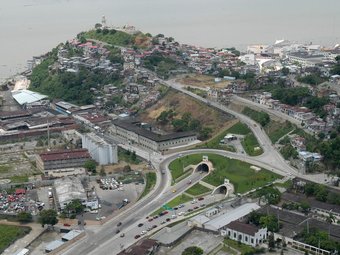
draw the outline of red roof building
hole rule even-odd
[[[58,169],[70,168],[83,167],[85,162],[90,159],[91,159],[90,155],[87,149],[76,149],[74,150],[69,150],[51,151],[40,154],[36,157],[37,168],[43,171]]]
[[[21,188],[22,189],[16,189],[15,192],[16,195],[26,194],[26,190]]]

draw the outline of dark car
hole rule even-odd
[[[149,222],[153,221],[153,218],[149,218],[148,220]]]
[[[142,227],[144,224],[143,223],[139,223],[138,226],[138,227]]]
[[[191,209],[186,210],[189,212],[192,212],[194,210],[190,208]]]
[[[199,208],[200,207],[196,206],[193,208],[195,210]]]
[[[166,221],[168,222],[172,219],[169,218],[167,218]]]
[[[118,228],[116,231],[116,234],[120,233],[120,230]]]
[[[152,228],[157,228],[157,225],[153,225]]]
[[[126,234],[122,233],[121,232],[120,237],[124,237],[125,235]]]
[[[71,225],[67,223],[62,224],[67,227],[70,227]]]
[[[137,239],[140,238],[140,235],[137,235],[133,238]]]
[[[119,222],[117,225],[117,227],[121,226],[122,224],[122,222]]]
[[[158,217],[158,215],[156,215],[152,218],[155,219],[159,218]]]
[[[206,204],[201,204],[200,207],[204,207],[205,205]]]
[[[178,207],[174,207],[173,210],[178,210]]]
[[[200,201],[204,200],[204,197],[200,197],[199,199],[198,197],[198,201]]]

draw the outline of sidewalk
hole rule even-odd
[[[6,220],[0,220],[0,224],[7,225],[12,225],[30,227],[32,229],[29,234],[20,239],[16,241],[5,250],[2,254],[5,255],[12,255],[19,251],[27,246],[39,236],[45,229],[46,228],[42,228],[40,224],[33,223],[25,224],[21,224],[17,222],[10,222]]]

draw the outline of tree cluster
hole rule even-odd
[[[336,64],[334,66],[331,71],[331,74],[336,75],[340,75],[340,55],[339,55],[334,59],[336,60]]]
[[[319,230],[320,229],[315,228],[311,228],[309,229],[305,228],[303,232],[299,234],[297,238],[306,243],[316,247],[321,247],[319,248],[324,249],[331,252],[336,251],[340,249],[340,243],[335,241],[331,239],[330,238],[327,232]]]
[[[84,163],[84,167],[86,170],[91,172],[94,173],[96,172],[96,168],[97,164],[96,161],[92,160],[88,160]]]
[[[52,209],[47,209],[49,210],[42,210],[39,215],[39,216],[38,220],[40,224],[41,222],[42,227],[44,227],[44,225],[51,225],[53,226],[58,223],[57,214],[57,212],[56,211]]]
[[[157,52],[151,55],[144,58],[144,62],[143,63],[145,67],[151,70],[156,72],[159,76],[165,78],[165,79],[169,77],[170,71],[176,69],[181,65],[174,60],[174,59],[164,56],[161,53]]]
[[[300,82],[312,85],[317,85],[324,82],[325,81],[327,80],[323,78],[318,74],[316,73],[312,73],[314,74],[310,74],[305,76],[298,77],[297,80]]]
[[[246,106],[242,112],[242,113],[248,116],[257,122],[263,127],[270,123],[270,116],[266,113],[261,111],[261,112],[250,109],[252,108],[247,107]]]
[[[280,150],[281,153],[283,157],[287,160],[291,158],[295,159],[298,158],[298,153],[296,149],[290,144],[287,144],[283,146]]]
[[[267,204],[277,204],[280,202],[281,198],[281,192],[277,189],[271,186],[269,187],[265,187],[256,192],[257,197],[261,200],[261,199],[266,201]]]
[[[66,205],[63,211],[65,215],[70,218],[75,218],[75,216],[84,212],[85,207],[81,202],[79,199],[75,199]]]
[[[17,218],[19,222],[23,223],[27,223],[32,222],[32,214],[29,212],[21,212],[17,214]]]
[[[283,208],[287,210],[293,210],[300,211],[304,213],[308,213],[310,209],[310,206],[308,202],[304,201],[300,203],[289,202],[291,203],[284,203],[282,204],[282,208]]]
[[[310,109],[315,113],[321,116],[322,117],[326,114],[324,110],[323,111],[323,106],[329,103],[329,99],[325,98],[319,98],[311,95],[311,94],[308,88],[304,87],[297,87],[293,88],[278,88],[273,90],[272,92],[272,96],[273,98],[278,100],[283,103],[294,106],[304,106]]]
[[[191,113],[187,112],[183,114],[181,118],[176,118],[178,119],[173,118],[177,115],[174,110],[170,109],[171,110],[161,112],[157,119],[158,122],[164,125],[165,124],[171,123],[171,124],[176,132],[189,131],[199,132],[199,138],[203,140],[206,140],[210,135],[212,130],[211,129],[207,127],[203,127],[200,121],[199,120],[192,117]]]
[[[182,255],[201,255],[203,254],[203,250],[199,247],[195,246],[190,246],[192,247],[187,247],[182,253]]]
[[[304,193],[308,196],[315,197],[315,199],[322,202],[326,202],[332,204],[340,205],[340,198],[338,194],[334,192],[328,190],[325,185],[312,183],[307,183],[304,187]]]
[[[114,83],[120,80],[119,75],[114,73],[104,73],[104,71],[98,70],[89,70],[85,68],[80,68],[79,72],[75,73],[67,72],[51,73],[47,70],[50,62],[49,58],[40,65],[33,69],[31,77],[31,88],[34,90],[48,95],[52,98],[57,98],[80,105],[89,104],[94,103],[94,97],[93,93],[90,93],[90,88],[94,88],[101,89],[102,86],[107,84]]]
[[[266,215],[262,213],[260,213],[256,211],[252,211],[248,216],[248,223],[251,223],[257,226],[263,227],[267,227],[267,230],[273,232],[278,232],[282,224],[280,223],[275,215]]]

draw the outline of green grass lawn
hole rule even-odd
[[[291,131],[295,128],[293,124],[292,124],[288,121],[284,122],[284,123],[276,121],[271,120],[270,122],[264,129],[268,136],[272,142],[272,143],[276,143],[279,139]]]
[[[7,173],[11,170],[11,167],[8,165],[0,165],[0,174]]]
[[[226,135],[230,133],[233,134],[245,135],[251,132],[251,131],[246,124],[244,124],[239,122],[237,123],[228,129],[227,129],[209,141],[205,143],[198,146],[196,147],[199,148],[206,148],[219,149],[223,149],[229,151],[235,152],[236,151],[234,147],[230,145],[221,145],[220,142]]]
[[[243,135],[246,135],[251,132],[251,131],[247,125],[243,123],[239,122],[237,123],[227,130],[228,131],[227,133]]]
[[[0,254],[9,246],[15,241],[20,238],[24,236],[30,232],[31,228],[27,227],[22,227],[7,225],[0,225]]]
[[[134,36],[120,31],[117,31],[113,33],[109,32],[110,33],[104,33],[100,32],[99,34],[96,30],[91,30],[86,32],[82,35],[87,39],[94,39],[108,43],[114,45],[124,46],[132,44],[134,39]]]
[[[224,242],[226,245],[231,247],[241,252],[241,254],[254,254],[255,250],[253,247],[246,245],[230,239],[225,239]]]
[[[10,179],[12,183],[21,183],[28,182],[28,176],[13,176],[8,179]]]
[[[237,193],[242,193],[250,190],[254,188],[260,187],[272,181],[281,177],[281,176],[264,169],[263,169],[258,172],[253,171],[255,170],[250,169],[251,164],[234,159],[230,159],[219,155],[213,154],[194,154],[192,155],[188,155],[177,159],[172,162],[169,167],[171,171],[176,173],[182,171],[183,167],[185,167],[191,164],[198,164],[202,159],[203,155],[206,155],[212,163],[215,170],[209,175],[204,178],[203,181],[215,186],[221,185],[224,181],[225,178],[229,179],[234,186]]]
[[[208,192],[212,190],[198,183],[197,183],[185,191],[188,194],[194,196],[198,196],[200,195]]]
[[[172,207],[172,208],[184,203],[188,202],[192,200],[192,198],[184,194],[181,194],[170,201],[166,204],[167,206]],[[153,213],[152,214],[152,215],[156,215],[165,210],[163,207],[161,207]]]
[[[193,165],[197,164],[202,161],[202,155],[198,154],[193,154],[195,155],[189,155],[179,158],[176,159],[169,164],[169,168],[171,172],[173,180],[175,180],[180,177],[186,173],[182,170],[187,166],[189,165]]]
[[[255,170],[250,169],[251,164],[237,160],[228,158],[218,155],[212,154],[208,154],[209,159],[212,163],[215,170],[210,174],[202,180],[212,185],[217,186],[223,184],[225,178],[229,179],[234,186],[236,193],[243,193],[248,191],[254,188],[257,188],[262,186],[281,177],[280,175],[271,172],[267,170],[263,169],[256,173]]]
[[[148,173],[146,173],[146,184],[144,190],[139,199],[140,199],[147,195],[154,186],[155,186],[156,182],[156,173],[152,172]]]
[[[248,155],[253,156],[257,156],[262,154],[263,152],[263,151],[257,140],[257,139],[253,133],[250,133],[246,135],[241,143],[244,149]],[[260,147],[260,149],[259,150],[255,150],[256,147]]]

